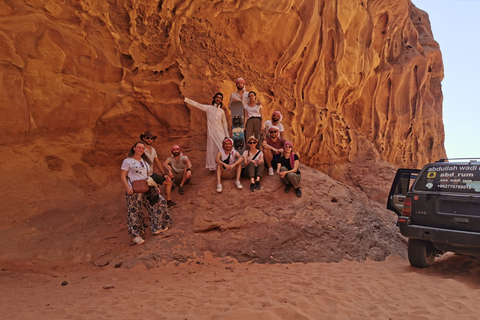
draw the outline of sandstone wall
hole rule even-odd
[[[83,199],[95,195],[106,186],[118,185],[117,176],[120,161],[141,132],[152,128],[161,138],[156,142],[161,158],[167,155],[171,144],[176,143],[202,162],[206,135],[204,114],[183,104],[183,95],[201,102],[210,102],[214,93],[221,90],[227,97],[235,90],[233,79],[241,76],[246,79],[248,89],[257,91],[268,115],[274,110],[282,110],[288,137],[302,156],[302,162],[321,169],[341,181],[351,176],[351,166],[374,161],[373,165],[416,167],[445,155],[442,116],[442,99],[441,84],[443,69],[440,50],[431,33],[427,15],[413,6],[409,0],[390,1],[386,0],[243,0],[161,0],[157,1],[119,0],[64,0],[6,0],[0,3],[0,106],[2,114],[0,129],[2,180],[4,186],[21,179],[26,185],[9,187],[5,194],[6,204],[12,214],[0,222],[4,226],[15,222],[14,216],[22,206],[37,205],[29,213],[41,212],[39,200]],[[14,201],[23,192],[34,197],[20,206]]]

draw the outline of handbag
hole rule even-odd
[[[148,192],[150,187],[149,186],[147,182],[147,180],[134,180],[136,181],[132,181],[132,188],[135,194],[136,193],[143,193]]]

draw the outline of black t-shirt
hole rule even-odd
[[[288,158],[286,158],[282,155],[278,161],[281,165],[282,166],[286,167],[288,170],[292,170],[293,169],[290,163],[290,159]],[[299,160],[299,159],[297,155],[298,154],[294,154],[294,161]],[[298,168],[296,174],[301,174],[299,169]]]

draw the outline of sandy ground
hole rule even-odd
[[[83,265],[41,268],[38,264],[22,265],[3,262],[0,274],[0,295],[2,319],[348,319],[477,319],[480,312],[480,262],[474,258],[450,254],[438,259],[430,269],[411,268],[408,262],[399,257],[390,257],[384,262],[367,261],[363,262],[345,261],[338,263],[255,264],[209,258],[177,265],[170,264],[149,269],[142,265],[131,269],[108,267],[101,268]]]

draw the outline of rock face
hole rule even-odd
[[[366,192],[371,199],[382,201],[395,166],[415,167],[444,156],[441,83],[443,68],[438,44],[433,39],[427,15],[413,6],[409,0],[346,0],[328,1],[292,0],[260,1],[164,0],[154,1],[120,0],[91,1],[7,0],[0,3],[1,72],[0,105],[3,117],[0,121],[1,179],[6,214],[0,216],[0,230],[22,225],[23,220],[44,216],[59,222],[67,218],[61,213],[73,209],[72,219],[84,220],[77,215],[96,214],[102,210],[95,207],[99,197],[118,200],[118,195],[106,190],[117,190],[119,164],[141,132],[151,128],[160,138],[156,146],[161,158],[165,158],[172,143],[179,144],[188,153],[198,159],[197,167],[202,168],[206,134],[205,117],[201,111],[191,109],[182,102],[184,96],[206,103],[210,102],[214,93],[221,90],[227,98],[235,89],[233,79],[241,76],[247,80],[247,89],[256,91],[267,115],[276,110],[283,112],[287,138],[293,142],[304,163],[327,173],[337,180],[346,181]],[[112,209],[122,208],[122,204],[114,203]]]

